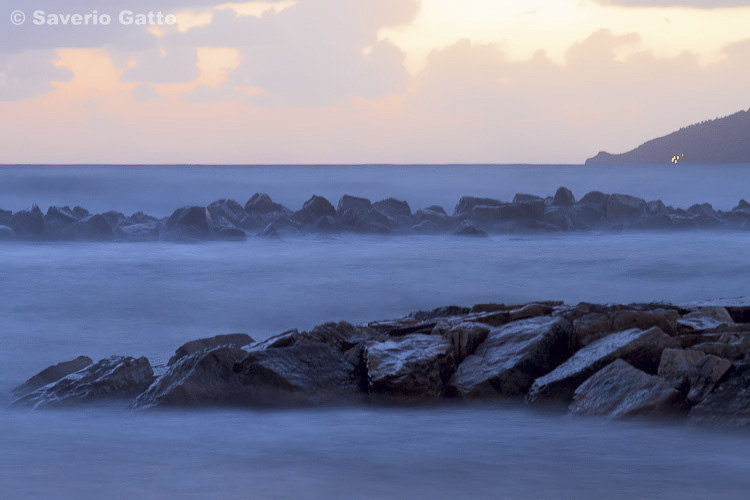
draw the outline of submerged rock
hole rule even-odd
[[[609,335],[594,342],[578,351],[569,359],[549,373],[535,380],[529,392],[529,402],[556,401],[569,402],[576,388],[593,374],[616,359],[623,359],[632,365],[649,373],[656,373],[663,350],[669,347],[679,348],[678,342],[655,326],[648,330],[633,329]]]
[[[154,380],[153,370],[148,360],[144,357],[138,358],[115,356],[101,360],[83,369],[68,375],[54,383],[42,387],[14,401],[12,406],[25,406],[37,408],[57,407],[85,403],[104,403],[114,401],[126,402],[131,400],[149,387]]]
[[[73,360],[62,362],[47,368],[32,377],[17,387],[13,389],[13,393],[17,398],[30,393],[44,386],[57,381],[66,376],[87,367],[94,362],[87,356],[79,356]]]
[[[478,348],[461,363],[450,382],[450,386],[458,394],[465,397],[474,397],[494,395],[517,396],[525,394],[536,378],[550,371],[572,354],[574,348],[572,325],[563,318],[538,317],[513,322],[501,327],[491,329],[487,338]]]
[[[635,368],[619,358],[596,373],[577,388],[569,408],[573,414],[606,416],[616,418],[643,416],[661,416],[678,413],[685,408],[683,395],[661,377],[650,375]]]

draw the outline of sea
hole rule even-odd
[[[587,419],[533,410],[516,401],[397,407],[368,406],[286,410],[228,409],[139,412],[103,407],[42,411],[8,409],[12,388],[49,365],[84,354],[96,359],[112,355],[147,356],[155,364],[164,362],[181,343],[197,338],[242,331],[259,340],[292,328],[306,329],[328,321],[362,322],[395,317],[444,305],[551,300],[630,303],[657,301],[691,304],[720,300],[750,302],[750,231],[606,231],[528,235],[493,235],[489,237],[336,235],[287,237],[274,240],[250,237],[246,242],[167,243],[0,242],[0,499],[232,499],[236,498],[323,499],[438,499],[471,498],[548,499],[651,498],[702,499],[745,498],[750,487],[750,433],[742,430],[691,427],[681,422]],[[182,205],[203,205],[226,197],[243,203],[258,191],[295,210],[315,193],[336,203],[344,193],[376,200],[392,197],[408,201],[413,210],[440,204],[450,213],[462,195],[487,196],[509,201],[516,192],[550,196],[560,185],[570,188],[578,199],[590,190],[628,194],[685,208],[697,202],[728,210],[750,196],[750,165],[656,166],[504,165],[74,166],[0,166],[0,209],[20,210],[31,205],[80,205],[92,211],[144,212],[163,218]]]

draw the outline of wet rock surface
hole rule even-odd
[[[374,402],[411,402],[422,400],[524,398],[531,404],[554,404],[575,414],[621,417],[678,415],[695,423],[750,425],[750,328],[744,306],[645,304],[579,304],[572,306],[551,301],[512,305],[487,303],[467,307],[455,305],[415,312],[404,317],[361,324],[327,322],[307,331],[291,330],[256,343],[246,334],[220,335],[188,342],[179,347],[167,365],[159,366],[157,377],[147,358],[113,357],[93,363],[85,356],[49,367],[15,388],[13,406],[37,408],[112,403],[135,408],[217,406],[284,406]]]
[[[274,201],[267,193],[255,193],[244,205],[232,199],[221,199],[204,206],[188,206],[176,209],[169,217],[159,218],[140,212],[128,216],[117,212],[91,214],[83,207],[50,206],[45,213],[36,205],[18,211],[0,210],[0,240],[38,240],[143,241],[166,240],[187,242],[209,240],[243,241],[248,237],[281,237],[285,235],[338,233],[485,236],[489,234],[552,233],[561,231],[684,230],[746,230],[750,228],[750,209],[744,199],[731,211],[716,210],[710,205],[697,203],[685,209],[667,206],[660,200],[645,200],[625,194],[609,194],[593,191],[578,200],[571,190],[561,186],[552,196],[544,197],[520,192],[510,201],[469,196],[461,196],[452,214],[435,205],[413,210],[407,201],[391,198],[375,201],[347,194],[341,197],[335,207],[332,201],[315,194],[296,211]]]

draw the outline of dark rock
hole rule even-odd
[[[529,402],[558,401],[569,402],[576,388],[593,374],[616,359],[623,359],[632,365],[649,373],[656,373],[664,349],[670,347],[679,347],[679,343],[655,326],[648,330],[633,329],[615,333],[600,339],[579,350],[569,359],[549,373],[535,380],[529,393]]]
[[[741,199],[738,204],[738,205],[733,208],[732,211],[735,211],[750,210],[750,203],[748,203],[745,199]]]
[[[488,235],[485,231],[477,227],[475,224],[468,220],[463,220],[456,229],[453,234],[458,236],[481,237],[487,237]]]
[[[86,217],[77,222],[73,227],[76,239],[96,241],[112,241],[114,238],[114,232],[106,220],[102,215],[97,214]]]
[[[544,222],[554,227],[564,231],[570,231],[577,228],[574,222],[575,217],[575,213],[572,207],[562,206],[549,206],[545,208],[544,215]]]
[[[623,360],[618,359],[597,372],[576,389],[570,409],[573,414],[606,416],[616,418],[652,416],[662,416],[679,413],[685,408],[684,397],[663,378],[648,374],[635,368]]]
[[[251,352],[235,364],[234,369],[241,385],[245,387],[249,402],[263,404],[297,404],[318,403],[341,399],[349,399],[359,391],[359,379],[352,366],[344,357],[342,353],[323,343],[306,344]]]
[[[8,210],[0,209],[0,225],[9,227],[11,223],[12,217],[12,211]]]
[[[59,363],[43,370],[12,390],[13,394],[18,397],[31,393],[44,386],[57,381],[66,376],[89,366],[93,361],[88,356],[80,356],[73,360]]]
[[[552,206],[573,206],[575,203],[575,198],[573,194],[569,189],[564,187],[560,187],[556,192],[552,202]]]
[[[230,405],[246,402],[246,388],[241,385],[234,369],[235,363],[246,356],[246,352],[235,346],[226,345],[210,349],[199,350],[171,362],[166,372],[159,376],[153,384],[134,401],[134,408],[143,409],[158,406],[185,406]]]
[[[472,217],[474,214],[474,208],[477,206],[500,206],[504,204],[501,201],[489,198],[483,198],[468,196],[463,196],[459,201],[455,208],[454,215],[459,216]]]
[[[218,335],[213,337],[194,340],[184,344],[176,350],[174,355],[169,360],[168,365],[171,365],[180,359],[206,349],[212,349],[221,346],[230,346],[241,347],[255,342],[249,335],[242,333],[236,333],[234,334]]]
[[[69,207],[64,207],[50,206],[44,217],[45,238],[52,240],[72,240],[75,236],[73,227],[78,221],[78,217],[75,216]]]
[[[411,210],[409,205],[406,201],[402,201],[392,198],[388,198],[377,202],[372,205],[373,210],[378,211],[387,216],[392,217],[402,216],[407,217],[411,217]]]
[[[369,379],[369,392],[401,396],[423,396],[436,398],[444,395],[446,382],[454,370],[453,345],[447,340],[439,336],[413,334],[383,342],[371,342],[366,345],[365,356]]]
[[[339,201],[337,207],[337,213],[340,214],[348,210],[361,214],[364,216],[370,211],[372,204],[368,199],[356,197],[348,195],[344,195]]]
[[[449,340],[452,344],[455,363],[460,364],[468,356],[474,354],[476,350],[486,339],[491,330],[488,327],[470,323],[460,323],[456,325],[444,324],[437,324],[430,334],[435,335],[440,335]]]
[[[647,206],[645,200],[628,195],[618,194],[613,194],[608,197],[606,208],[606,217],[609,223],[614,224],[622,223],[627,224],[645,218],[647,211]]]
[[[40,239],[44,233],[44,217],[41,211],[37,205],[33,205],[31,208],[13,213],[11,217],[10,226],[14,231],[17,237],[23,239]]]
[[[726,375],[726,379],[689,412],[689,422],[699,424],[740,425],[745,426],[750,425],[750,364],[742,363],[737,365]]]
[[[331,216],[324,216],[319,218],[313,223],[312,230],[318,233],[330,233],[338,231],[339,227],[335,218]]]
[[[205,207],[193,206],[177,209],[169,218],[166,223],[166,235],[168,239],[175,239],[179,240],[186,239],[195,239],[204,240],[212,238],[212,225],[209,219],[210,215]]]
[[[415,215],[417,225],[426,222],[433,224],[442,231],[448,227],[450,223],[450,219],[441,207],[429,207],[425,209],[417,211]]]
[[[727,306],[725,308],[732,318],[736,323],[750,323],[750,306]]]
[[[88,210],[84,208],[79,206],[75,206],[74,208],[73,206],[72,212],[76,218],[80,220],[81,219],[91,215],[89,211]]]
[[[698,350],[664,349],[658,370],[658,374],[670,382],[672,386],[687,394],[687,400],[691,405],[695,405],[704,399],[706,395],[710,393],[716,385],[732,366],[731,362],[725,359],[710,355]]]
[[[253,229],[258,227],[260,221],[249,217],[244,209],[239,203],[234,200],[228,199],[223,199],[215,201],[208,205],[207,210],[215,227],[241,228],[245,227],[249,229]]]
[[[126,401],[131,400],[149,387],[154,380],[153,370],[145,357],[137,358],[116,356],[104,359],[83,369],[70,374],[54,383],[42,387],[37,390],[18,399],[11,404],[15,406],[27,406],[38,408],[57,407],[85,403],[100,403],[114,401]]]
[[[420,321],[433,320],[431,319],[442,318],[465,315],[469,313],[471,309],[466,307],[451,305],[453,306],[444,306],[428,311],[417,311],[410,314],[410,317]]]
[[[6,241],[15,239],[15,233],[12,228],[9,227],[4,225],[0,225],[0,241]]]
[[[510,323],[502,327],[491,329],[487,339],[479,346],[474,354],[467,357],[459,366],[449,384],[456,393],[465,397],[476,397],[496,395],[515,396],[525,394],[536,378],[550,371],[570,356],[573,351],[573,327],[567,320],[560,318],[539,317]]]
[[[276,213],[283,213],[288,214],[291,212],[281,204],[273,202],[268,194],[262,193],[255,193],[245,205],[245,211],[251,214],[255,214],[264,215]]]
[[[138,212],[126,218],[117,227],[115,234],[116,238],[126,241],[154,241],[159,239],[160,234],[162,227],[162,223],[157,219],[147,215],[142,212]]]
[[[336,210],[326,198],[314,195],[304,204],[302,209],[294,213],[292,218],[297,221],[304,224],[311,224],[320,218],[328,216],[335,218],[336,214]]]
[[[587,204],[593,206],[602,210],[606,212],[608,202],[610,195],[597,191],[592,191],[583,196],[578,202],[582,204]]]
[[[664,203],[660,200],[656,200],[654,201],[648,201],[646,207],[648,216],[667,216],[668,212],[666,207]]]

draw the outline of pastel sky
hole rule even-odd
[[[750,2],[717,0],[288,0],[230,3],[208,0],[148,0],[110,1],[3,0],[0,10],[0,163],[580,163],[600,150],[622,152],[685,125],[750,107]],[[34,10],[48,14],[106,13],[114,19],[108,26],[34,25]],[[155,10],[176,15],[177,25],[141,26],[119,24],[118,15],[123,8],[140,14]],[[10,19],[17,8],[25,12],[26,22],[16,27]]]

